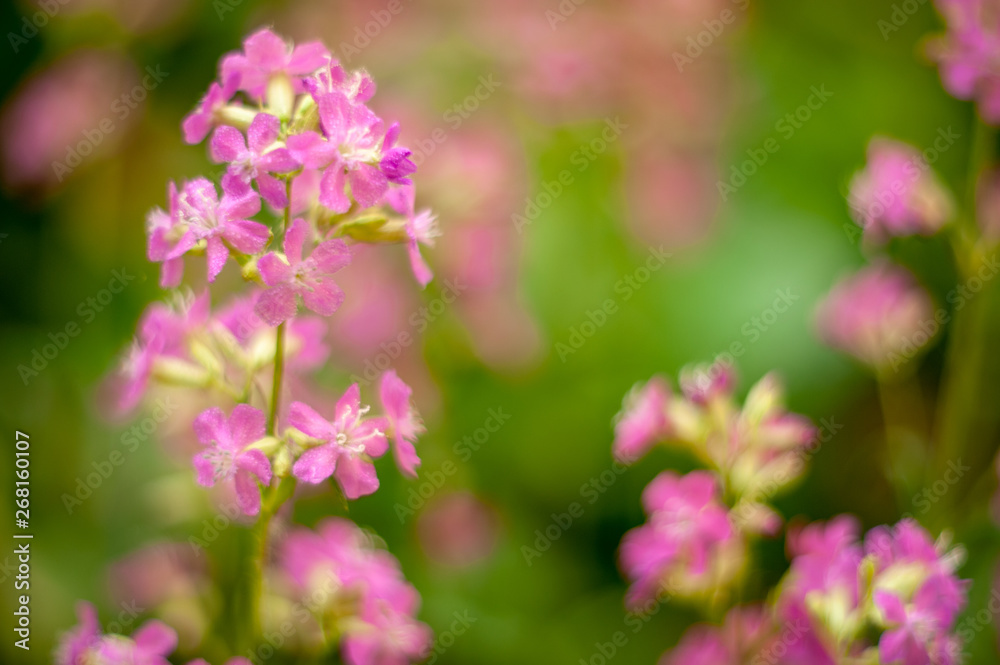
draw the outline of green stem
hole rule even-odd
[[[272,518],[284,502],[294,493],[295,479],[285,475],[278,484],[270,487],[262,501],[261,512],[253,529],[252,540],[252,553],[249,558],[250,566],[248,573],[246,612],[246,636],[248,649],[255,648],[262,634],[260,612],[263,589],[263,575],[268,563],[270,526]],[[276,335],[272,389],[268,411],[267,432],[273,436],[277,436],[277,416],[280,406],[284,367],[285,335],[286,324],[282,322],[276,329]],[[280,236],[284,237],[290,224],[291,192],[291,179],[286,180],[286,195],[288,202],[284,210]]]
[[[252,533],[253,555],[249,572],[247,613],[247,626],[248,648],[256,648],[262,634],[260,609],[263,592],[263,572],[267,569],[269,550],[269,532],[272,519],[279,509],[294,493],[296,482],[292,476],[285,476],[278,484],[271,487],[262,501],[261,511]]]
[[[269,434],[276,436],[277,413],[279,409],[283,378],[284,361],[285,323],[283,322],[277,327],[276,334],[276,346],[274,362],[274,369],[270,405],[268,417],[267,428]]]

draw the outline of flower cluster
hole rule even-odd
[[[745,564],[747,540],[750,536],[775,533],[782,520],[766,501],[802,475],[816,432],[807,418],[787,412],[782,405],[782,389],[773,374],[763,378],[750,391],[741,409],[734,403],[734,377],[728,366],[718,364],[687,369],[681,373],[681,394],[673,395],[665,381],[657,377],[629,393],[616,423],[614,454],[620,462],[631,464],[658,442],[688,451],[710,469],[681,476],[664,471],[644,490],[643,502],[649,521],[625,535],[621,549],[621,565],[633,585],[629,593],[629,603],[634,606],[665,591],[688,597],[715,597],[736,581]]]
[[[351,664],[384,663],[403,663],[424,658],[431,644],[431,630],[414,618],[420,600],[416,590],[403,579],[396,559],[386,551],[374,547],[370,536],[346,519],[327,518],[313,530],[299,528],[289,533],[283,545],[280,565],[282,574],[289,580],[290,595],[307,606],[318,625],[328,633],[342,635],[345,659]]]
[[[949,550],[945,541],[933,542],[925,530],[909,519],[891,527],[877,527],[859,543],[857,522],[849,516],[840,516],[827,523],[815,523],[790,532],[787,543],[793,564],[770,601],[764,606],[736,607],[730,610],[722,627],[697,626],[689,630],[677,646],[663,657],[662,665],[770,662],[777,665],[860,663],[903,665],[953,665],[960,662],[961,641],[955,633],[955,621],[966,602],[967,583],[953,573],[962,559],[962,550]]]
[[[807,627],[801,639],[789,646],[789,662],[837,662],[841,656],[850,655],[860,658],[868,651],[878,650],[878,662],[911,665],[934,663],[949,665],[959,662],[960,640],[952,631],[959,612],[966,603],[966,584],[954,574],[963,557],[962,550],[949,550],[944,538],[935,543],[923,528],[907,519],[892,527],[877,527],[869,532],[862,543],[858,541],[858,525],[852,517],[843,516],[826,523],[811,524],[789,535],[789,552],[793,559],[791,568],[782,584],[776,602],[777,616],[786,621],[803,620]]]
[[[232,611],[243,616],[208,618],[217,605],[209,602],[185,635],[203,636],[207,625],[233,627],[217,640],[237,654],[263,639],[262,622],[292,600],[282,597],[282,583],[263,579],[270,565],[272,518],[289,519],[292,511],[279,511],[300,484],[317,485],[333,478],[342,497],[351,500],[374,493],[380,485],[373,461],[391,450],[401,472],[415,478],[420,461],[414,444],[424,427],[412,404],[412,389],[391,369],[382,373],[378,386],[381,414],[370,414],[356,382],[330,407],[310,375],[324,366],[330,353],[325,318],[335,314],[347,297],[334,278],[364,245],[403,244],[418,282],[425,286],[433,277],[419,250],[437,236],[434,215],[416,208],[409,149],[398,145],[399,124],[388,125],[367,106],[376,89],[366,72],[348,72],[318,41],[292,46],[266,28],[247,37],[242,51],[222,58],[218,79],[182,125],[188,143],[208,140],[211,159],[227,166],[219,184],[203,177],[168,186],[167,209],[154,209],[147,217],[148,259],[161,265],[161,287],[173,290],[165,303],[153,304],[145,311],[117,382],[119,409],[132,410],[157,391],[184,391],[191,409],[191,428],[199,446],[192,456],[193,480],[203,487],[222,485],[235,496],[236,512],[257,520],[248,568],[257,576]],[[430,644],[430,630],[415,619],[420,597],[388,553],[374,550],[357,527],[343,519],[324,522],[317,533],[294,529],[284,545],[285,572],[302,592],[323,572],[334,575],[337,586],[321,622],[323,652],[336,648],[350,665],[403,663],[420,658]],[[131,638],[100,636],[92,608],[84,606],[79,627],[64,639],[60,665],[86,665],[90,663],[163,665],[177,643],[177,633],[160,623],[149,624]],[[232,258],[248,288],[220,305],[217,292]],[[169,593],[162,593],[151,610],[176,617],[165,609]],[[191,256],[204,256],[204,273],[192,269]],[[187,586],[186,607],[201,595]]]
[[[78,626],[64,635],[55,656],[56,665],[87,665],[91,663],[99,663],[103,665],[170,665],[167,656],[176,648],[177,636],[173,629],[158,621],[149,621],[137,630],[130,638],[116,634],[102,634],[95,608],[88,603],[82,602],[77,605]]]
[[[982,118],[993,124],[1000,122],[1000,71],[997,64],[1000,53],[1000,27],[998,23],[997,6],[994,0],[937,0],[937,5],[947,24],[947,33],[932,43],[930,53],[938,63],[943,84],[949,93],[960,99],[976,101]]]

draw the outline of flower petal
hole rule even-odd
[[[293,466],[292,471],[293,475],[302,482],[317,484],[332,476],[338,463],[336,447],[332,445],[323,445],[309,450],[302,454]]]

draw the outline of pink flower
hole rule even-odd
[[[266,417],[262,411],[246,404],[236,404],[228,421],[222,409],[215,407],[205,410],[195,419],[194,428],[199,441],[210,448],[196,455],[193,460],[199,484],[208,488],[221,481],[234,480],[239,507],[247,515],[259,514],[261,501],[257,481],[266,486],[270,483],[272,474],[270,461],[264,453],[248,446],[265,437]]]
[[[324,94],[334,92],[342,92],[354,103],[362,104],[368,101],[373,97],[376,90],[376,84],[366,71],[362,70],[350,72],[347,71],[332,57],[325,67],[321,67],[314,75],[304,81],[305,88],[314,98],[318,98]]]
[[[965,100],[975,99],[979,105],[979,112],[985,121],[996,124],[1000,119],[1000,70],[997,65],[1000,54],[1000,27],[997,23],[994,4],[988,0],[938,0],[937,4],[945,19],[948,29],[947,33],[932,43],[929,50],[932,57],[938,61],[944,86],[952,96]]]
[[[265,225],[247,219],[260,211],[260,198],[249,186],[235,178],[226,176],[223,180],[223,196],[220,203],[214,183],[204,178],[198,178],[186,184],[179,197],[178,205],[181,219],[196,240],[205,240],[208,265],[208,280],[213,282],[224,266],[230,254],[229,246],[245,254],[254,254],[263,250],[271,234]]]
[[[257,315],[255,308],[261,292],[251,296],[234,299],[215,314],[214,321],[225,329],[247,355],[247,360],[251,363],[257,358],[264,357],[269,364],[273,360],[276,341],[275,330]],[[318,369],[328,358],[330,350],[325,341],[328,326],[322,318],[303,316],[292,319],[288,326],[285,342],[286,368],[297,372]]]
[[[329,518],[319,523],[315,532],[302,528],[294,529],[287,537],[281,549],[282,566],[302,597],[313,599],[309,606],[321,621],[338,620],[343,631],[342,654],[348,665],[402,665],[425,658],[433,637],[428,627],[415,619],[420,600],[419,596],[403,577],[397,561],[387,552],[373,548],[370,539],[352,523],[343,519]]]
[[[208,91],[199,103],[198,107],[183,119],[182,126],[185,141],[189,144],[197,144],[204,140],[214,125],[218,124],[218,113],[232,98],[238,87],[240,78],[237,74],[224,77],[222,84],[214,82],[210,84]]]
[[[193,248],[198,240],[182,219],[178,201],[178,194],[175,183],[171,182],[168,187],[168,212],[156,207],[147,216],[147,229],[148,239],[147,256],[150,261],[162,263],[160,285],[165,288],[173,288],[180,284],[183,274],[183,255]]]
[[[345,243],[338,238],[319,243],[307,259],[302,258],[303,247],[312,230],[309,223],[302,219],[296,219],[286,233],[284,243],[284,258],[272,252],[262,257],[258,264],[261,276],[270,288],[261,294],[256,306],[257,314],[270,325],[275,326],[294,316],[297,310],[297,296],[301,298],[307,308],[323,316],[331,316],[343,302],[344,295],[332,278],[333,274],[350,263],[350,253]]]
[[[735,387],[735,373],[732,366],[717,360],[713,364],[689,366],[682,368],[679,379],[679,383],[681,390],[687,399],[696,404],[701,405],[707,404],[716,398],[731,398]]]
[[[766,610],[761,607],[748,606],[732,608],[726,616],[723,627],[700,625],[688,630],[676,647],[664,655],[659,665],[728,665],[740,663],[774,663],[775,629]],[[797,637],[790,633],[786,641],[791,642]]]
[[[322,170],[319,203],[336,213],[345,213],[350,209],[352,197],[362,210],[380,203],[388,190],[389,179],[377,166],[382,159],[381,148],[384,141],[382,121],[365,105],[353,103],[343,92],[337,91],[319,96],[318,105],[323,136],[310,131],[290,136],[287,141],[290,152],[306,167]],[[345,191],[350,184],[350,197]]]
[[[436,216],[426,209],[422,210],[418,213],[414,213],[415,203],[415,195],[414,188],[409,184],[389,191],[388,200],[393,209],[406,217],[406,232],[408,239],[407,245],[411,266],[414,274],[421,286],[426,286],[433,278],[433,274],[420,253],[420,244],[433,246],[436,239],[440,234],[436,221]]]
[[[868,267],[838,283],[821,304],[817,313],[817,324],[821,338],[832,347],[847,353],[877,369],[896,369],[909,359],[902,355],[908,348],[917,349],[927,345],[931,338],[934,310],[928,295],[905,270],[885,263]]]
[[[794,558],[789,572],[779,588],[776,609],[782,620],[804,624],[802,637],[788,645],[788,663],[808,662],[829,665],[840,661],[836,654],[858,655],[870,647],[869,636],[881,633],[877,643],[881,662],[907,665],[956,664],[962,641],[953,632],[955,620],[966,603],[967,583],[953,574],[961,558],[934,544],[929,536],[914,520],[904,520],[892,528],[878,527],[867,534],[863,548],[857,540],[858,527],[855,519],[843,515],[825,524],[813,524],[789,534],[789,552]]]
[[[390,605],[378,604],[373,610],[363,614],[364,627],[349,633],[344,637],[343,650],[345,661],[350,665],[404,665],[424,659],[428,653],[433,636],[429,627],[422,623],[413,619],[408,613],[397,611]]]
[[[912,235],[932,235],[948,222],[953,210],[949,194],[940,183],[921,154],[909,145],[886,139],[872,139],[868,149],[868,164],[852,180],[848,200],[855,222],[862,228],[866,239],[881,244],[893,237]]]
[[[289,408],[289,424],[322,444],[305,451],[293,465],[292,474],[301,481],[316,484],[321,482],[333,475],[347,498],[352,500],[375,492],[379,485],[372,459],[382,456],[388,449],[385,433],[385,423],[383,418],[363,418],[370,408],[361,405],[359,385],[353,384],[337,402],[333,421],[328,421],[303,402],[293,402]]]
[[[181,301],[174,307],[159,302],[149,306],[139,322],[137,337],[126,357],[121,370],[121,381],[118,394],[118,409],[122,412],[130,411],[138,405],[147,391],[156,360],[162,357],[187,358],[186,338],[193,331],[204,327],[208,321],[210,304],[208,292],[204,292],[200,296]]]
[[[692,580],[705,576],[725,549],[735,538],[726,509],[722,504],[717,482],[713,474],[703,471],[695,471],[681,477],[672,472],[662,472],[643,491],[643,505],[649,518],[648,522],[628,532],[622,540],[620,555],[622,568],[632,583],[627,598],[628,605],[635,606],[658,595],[678,575]]]
[[[233,75],[238,75],[238,88],[246,92],[254,99],[262,99],[272,78],[279,76],[285,76],[289,78],[295,92],[303,91],[302,77],[311,74],[329,62],[330,54],[320,41],[309,42],[292,47],[269,29],[261,29],[248,37],[244,42],[243,53],[230,54],[223,59],[220,67],[222,80],[226,80]]]
[[[55,658],[57,665],[86,665],[84,657],[91,648],[96,645],[102,635],[96,610],[92,604],[85,602],[78,602],[76,608],[79,624],[61,637]]]
[[[622,409],[616,417],[615,434],[613,449],[615,458],[620,462],[628,464],[636,461],[648,452],[651,446],[668,434],[669,425],[666,411],[670,393],[667,383],[659,377],[653,377],[645,386],[636,385],[625,398]]]
[[[55,659],[57,665],[89,665],[94,662],[103,665],[171,665],[166,657],[177,647],[177,635],[173,629],[159,621],[148,621],[129,638],[118,635],[102,635],[94,608],[90,603],[81,602],[76,606],[80,624],[61,638]]]
[[[400,379],[394,370],[389,370],[382,375],[380,386],[380,397],[386,416],[393,441],[393,451],[396,463],[402,472],[412,477],[416,477],[420,460],[415,450],[414,444],[419,434],[424,433],[424,427],[410,401],[412,389]]]
[[[403,147],[395,145],[400,133],[399,123],[393,123],[387,131],[384,138],[382,148],[382,157],[379,164],[380,170],[385,174],[389,181],[396,184],[407,185],[412,182],[407,176],[415,172],[418,168],[409,158],[413,151]]]
[[[284,208],[288,202],[284,183],[270,174],[275,173],[288,173],[297,169],[299,164],[284,146],[274,147],[280,133],[280,121],[275,116],[265,113],[257,113],[247,131],[248,142],[239,130],[230,126],[221,126],[215,129],[210,145],[213,161],[230,163],[228,172],[245,183],[255,180],[262,197],[274,208]]]

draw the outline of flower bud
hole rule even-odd
[[[869,144],[867,165],[852,179],[848,200],[853,219],[864,231],[864,237],[869,241],[882,244],[892,237],[912,235],[932,235],[945,225],[953,215],[953,204],[950,196],[931,169],[925,158],[911,146],[891,140],[876,138]]]
[[[820,336],[827,344],[852,356],[878,370],[896,369],[915,356],[932,340],[939,328],[929,296],[904,269],[885,264],[867,267],[837,284],[819,307],[817,321]]]

